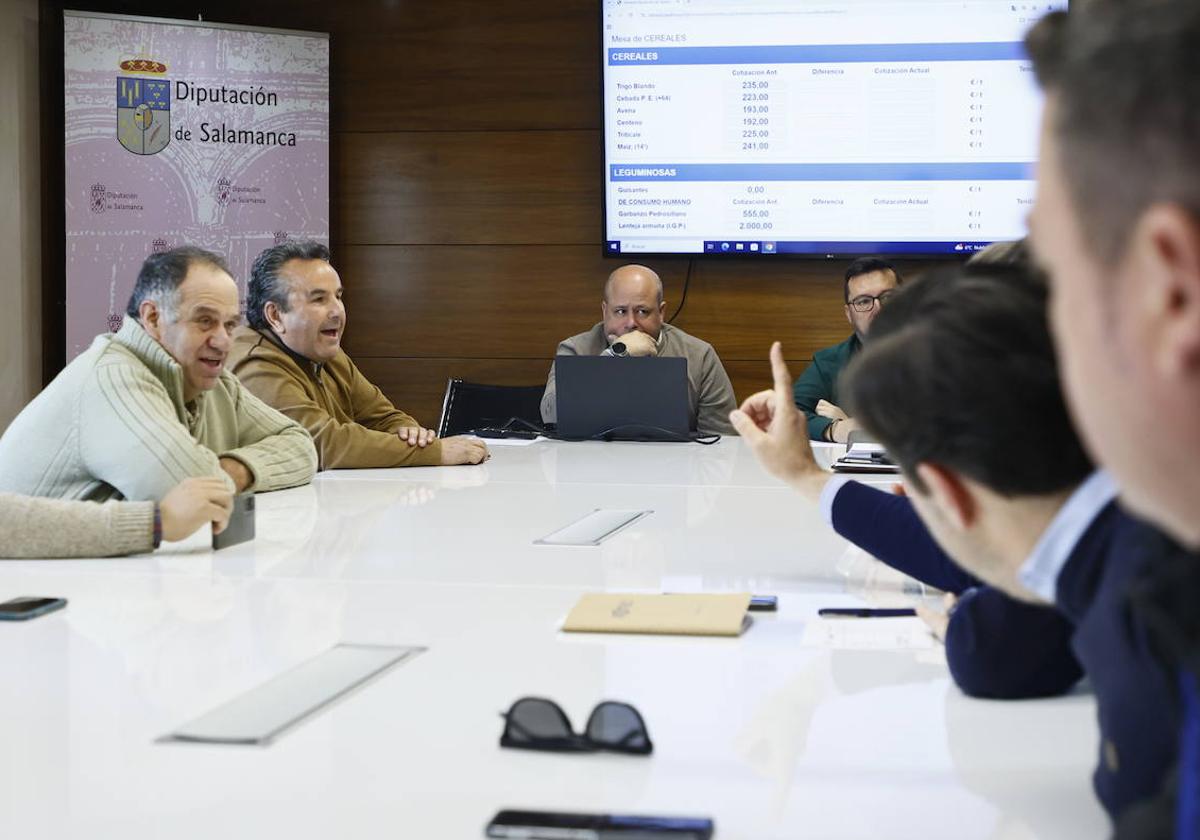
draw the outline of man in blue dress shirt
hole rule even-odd
[[[964,593],[947,634],[948,656],[957,681],[1000,687],[999,696],[1039,693],[1029,688],[1063,688],[1077,676],[1062,644],[1067,636],[1096,693],[1102,743],[1094,783],[1102,803],[1115,816],[1156,792],[1175,756],[1174,682],[1122,595],[1153,561],[1176,550],[1169,540],[1116,509],[1114,483],[1102,473],[1087,477],[1092,468],[1072,428],[1061,394],[1045,312],[1046,287],[1023,269],[973,266],[924,277],[898,293],[873,326],[873,341],[846,373],[842,389],[865,428],[883,442],[902,470],[908,498],[892,497],[854,482],[841,484],[816,471],[800,415],[785,397],[789,377],[778,344],[771,351],[777,389],[751,397],[732,419],[769,470],[810,496],[821,496],[835,527],[847,537],[923,580]],[[1030,415],[1038,418],[1038,435],[1028,435]],[[1055,603],[1062,619],[1035,605]],[[946,554],[968,569],[970,576],[954,569]]]

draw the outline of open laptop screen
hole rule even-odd
[[[692,437],[686,359],[649,357],[557,356],[555,362],[558,436],[575,440],[597,439],[687,441]]]

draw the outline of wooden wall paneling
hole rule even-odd
[[[601,153],[598,131],[343,133],[332,173],[340,184],[341,220],[336,240],[349,244],[590,244],[600,252]]]
[[[843,275],[848,261],[696,261],[685,308],[673,323],[715,345],[723,360],[766,358],[771,342],[780,340],[788,357],[810,359],[816,350],[841,342],[852,333],[844,314]],[[908,262],[897,264],[903,276],[918,273],[926,264]],[[679,299],[668,302],[671,311]]]
[[[589,328],[599,320],[603,281],[617,264],[604,260],[597,246],[540,246],[347,246],[335,252],[335,263],[345,284],[348,315],[347,350],[354,356],[374,356],[550,359],[559,341]],[[686,266],[685,259],[653,261],[669,292],[681,290]]]
[[[533,362],[535,371],[547,368],[559,341],[597,322],[602,282],[614,265],[590,246],[350,246],[335,252],[335,262],[346,285],[349,320],[345,347],[361,365],[403,364],[406,378],[389,380],[405,390],[394,393],[382,386],[399,404],[416,398],[430,403],[449,375],[505,384],[531,384],[514,373],[529,370],[525,366],[508,367],[500,362]],[[782,340],[794,375],[799,375],[817,349],[842,341],[850,332],[842,314],[841,277],[825,274],[832,266],[820,263],[776,263],[763,266],[747,263],[696,263],[684,310],[674,323],[713,344],[730,374],[740,397],[770,385],[767,352],[772,341]],[[686,257],[647,261],[663,276],[669,313],[678,305],[687,267]],[[482,379],[494,372],[504,380]]]
[[[600,318],[599,304],[604,277],[621,262],[604,259],[594,246],[344,246],[335,252],[335,265],[342,274],[351,321],[346,340],[349,351],[357,355],[421,357],[445,356],[526,358],[546,356],[560,339],[588,328]],[[723,359],[763,359],[772,340],[782,340],[789,356],[808,359],[818,349],[844,340],[850,329],[843,316],[841,276],[829,273],[832,265],[794,262],[763,265],[696,262],[685,306],[674,324],[714,344]],[[669,314],[679,305],[688,259],[673,257],[643,260],[663,277]]]
[[[338,72],[332,88],[345,109],[347,130],[373,131],[599,129],[600,75],[599,3],[595,0],[528,0],[517,3],[473,0],[439,0],[435,2],[382,2],[349,4],[334,25],[334,37],[340,40]]]
[[[761,360],[721,360],[733,385],[735,394],[739,402],[759,391],[773,388],[773,381],[768,358],[764,352]],[[798,377],[811,361],[811,358],[793,357],[789,356],[786,361],[793,377]]]
[[[799,358],[810,358],[815,350],[843,340],[850,331],[843,315],[840,283],[830,275],[830,266],[818,264],[729,262],[718,263],[697,261],[685,308],[672,323],[714,344],[723,360],[755,360],[765,358],[772,341],[782,340],[787,355]]]

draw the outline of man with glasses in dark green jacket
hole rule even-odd
[[[793,389],[795,405],[806,414],[809,437],[813,440],[846,442],[849,433],[857,428],[856,422],[839,407],[837,380],[842,370],[861,348],[871,323],[892,291],[903,281],[893,264],[881,259],[867,257],[856,260],[849,265],[844,276],[845,315],[855,333],[839,344],[819,350],[814,354],[813,361],[796,381]]]

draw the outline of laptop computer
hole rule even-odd
[[[686,358],[557,356],[555,362],[558,437],[569,440],[619,440],[688,441],[692,440]]]

